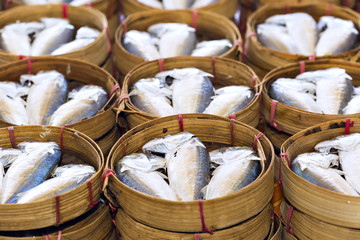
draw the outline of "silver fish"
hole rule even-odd
[[[202,199],[202,195],[201,190],[210,182],[210,163],[209,154],[206,148],[196,136],[181,145],[176,149],[166,154],[167,170],[170,187],[175,191],[181,201],[190,201]]]
[[[231,113],[235,113],[239,111],[245,107],[250,103],[254,96],[254,92],[250,88],[246,86],[228,86],[215,90],[216,95],[212,97],[212,100],[204,112],[208,114],[213,114],[225,117],[229,116]]]
[[[205,189],[205,199],[210,199],[224,196],[232,192],[234,192],[248,185],[256,179],[259,175],[261,171],[260,159],[252,149],[247,147],[230,147],[216,150],[209,153],[211,161],[213,161],[221,165],[216,168],[210,181],[208,185]]]
[[[123,41],[124,48],[130,53],[140,58],[142,58],[147,61],[155,60],[160,58],[160,54],[154,43],[153,39],[150,34],[146,32],[142,32],[135,30],[131,30],[124,34]]]
[[[164,79],[156,78],[148,78],[144,79],[141,79],[136,82],[133,86],[132,88],[143,92],[148,92],[155,95],[159,95],[164,96],[170,99],[171,99],[172,95],[172,91],[168,88],[166,87]]]
[[[291,169],[298,175],[304,179],[320,187],[333,191],[349,195],[358,196],[359,195],[344,178],[340,177],[343,173],[340,171],[329,167],[338,164],[338,156],[333,154],[329,154],[325,155],[321,153],[306,153],[304,154],[300,154],[291,164]]]
[[[13,97],[11,98],[22,97],[28,95],[29,89],[29,87],[25,86],[19,84],[14,82],[13,82],[4,81],[0,82],[0,91],[4,93],[8,96]]]
[[[218,40],[204,41],[197,43],[195,49],[192,51],[191,56],[204,56],[202,57],[209,56],[219,56],[227,52],[232,46],[231,42],[227,39],[221,39],[223,40]]]
[[[12,203],[16,202],[17,194],[28,190],[40,184],[49,176],[51,172],[61,159],[61,151],[59,146],[53,142],[43,142],[45,143],[35,142],[30,143],[26,142],[18,145],[19,148],[24,150],[24,153],[19,156],[12,164],[5,175],[2,196],[2,203]]]
[[[63,3],[63,0],[22,0],[25,4],[30,5],[37,5],[54,4],[59,4]]]
[[[31,56],[38,56],[51,54],[53,51],[63,44],[69,41],[72,37],[74,29],[74,26],[70,25],[68,20],[62,19],[42,19],[46,27],[44,30],[37,34],[35,39],[31,46]]]
[[[324,79],[337,78],[341,78],[352,79],[351,76],[346,73],[345,69],[334,67],[332,68],[324,69],[320,70],[312,71],[305,72],[296,76],[296,79],[315,83],[315,85],[317,81]]]
[[[160,1],[156,0],[139,0],[137,1],[143,4],[147,5],[154,8],[162,9],[163,7],[162,3]]]
[[[17,125],[25,125],[29,124],[29,122],[27,114],[25,107],[25,102],[19,97],[15,97],[13,98],[0,91],[0,119],[9,123],[11,123]]]
[[[360,95],[354,95],[352,98],[343,110],[343,114],[353,114],[360,113]]]
[[[156,138],[150,141],[143,145],[142,150],[144,153],[165,154],[175,149],[189,140],[194,137],[194,134],[193,134],[186,132],[182,132],[174,135],[167,135],[166,137],[162,138]]]
[[[72,0],[69,4],[73,6],[80,6],[95,2],[97,0]]]
[[[211,82],[208,77],[195,76],[190,78],[184,79],[180,81],[176,81],[174,84],[173,97],[173,105],[175,113],[181,114],[182,113],[202,113],[211,102],[211,98],[214,94],[214,88]]]
[[[101,87],[93,85],[86,85],[78,89],[76,89],[69,93],[70,100],[59,107],[52,115],[49,120],[49,125],[56,126],[64,126],[67,124],[72,124],[79,121],[83,119],[89,118],[97,114],[99,110],[103,108],[108,100],[108,95],[105,90]]]
[[[191,8],[197,8],[204,7],[211,4],[218,2],[220,0],[195,0]]]
[[[126,185],[140,192],[161,198],[169,200],[177,201],[178,199],[175,193],[169,186],[163,178],[162,174],[159,172],[153,171],[160,167],[160,168],[164,166],[164,158],[154,157],[149,157],[143,154],[135,154],[137,153],[126,156],[117,163],[115,170],[118,178]]]
[[[165,9],[173,10],[174,9],[186,9],[191,7],[194,1],[195,0],[163,0],[162,2]]]
[[[192,50],[194,49],[196,42],[196,35],[194,31],[181,30],[178,30],[174,31],[168,32],[161,36],[160,40],[159,49],[160,55],[162,58],[166,58],[179,56],[183,56],[190,55]]]
[[[271,87],[276,87],[287,88],[295,91],[307,93],[316,95],[315,94],[316,92],[316,85],[312,82],[296,79],[286,78],[280,78],[273,82]],[[270,91],[273,97],[276,97],[276,93],[271,91],[271,89],[270,87]]]
[[[87,26],[83,26],[78,29],[76,34],[75,39],[89,39],[87,38],[95,39],[100,35],[100,31],[97,31],[99,30]]]
[[[44,24],[35,22],[29,22],[27,23],[16,23],[5,26],[1,31],[0,45],[4,50],[16,55],[21,55],[30,56],[31,46],[29,34],[33,33],[37,33],[44,28]]]
[[[58,176],[47,180],[33,188],[27,191],[18,194],[18,198],[17,203],[21,204],[26,203],[39,201],[54,197],[72,190],[79,186],[91,177],[95,173],[95,169],[91,166],[87,165],[66,165],[56,169]]]
[[[20,78],[20,82],[24,83],[28,81],[32,82],[33,84],[30,89],[27,99],[27,106],[26,108],[29,119],[29,124],[36,125],[46,125],[50,117],[65,100],[67,92],[68,86],[67,82],[62,74],[56,71],[42,71],[34,75],[22,75]]]
[[[168,32],[171,32],[179,30],[188,31],[195,31],[195,29],[191,27],[190,28],[187,24],[181,23],[157,23],[159,24],[154,24],[148,27],[147,32],[159,38],[163,35]]]
[[[345,52],[349,50],[353,47],[357,40],[358,36],[358,32],[354,26],[353,22],[351,21],[341,19],[330,16],[324,16],[320,18],[319,25],[320,30],[324,28],[326,29],[320,33],[320,38],[315,49],[317,57],[318,56],[337,54]]]
[[[360,148],[360,133],[355,133],[348,135],[340,136],[332,140],[324,141],[317,144],[314,148],[318,151],[325,154],[329,153],[332,149],[334,149],[344,151],[355,151],[359,146]]]
[[[293,41],[293,40],[289,35],[286,29],[286,27],[278,25],[263,23],[265,24],[261,24],[257,25],[257,35],[259,40],[262,45],[276,51],[287,52],[285,53],[295,54],[299,53],[299,49]]]

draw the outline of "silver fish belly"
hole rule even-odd
[[[204,56],[202,57],[209,56],[219,56],[227,52],[232,46],[231,42],[227,39],[226,39],[221,40],[203,41],[201,42],[196,44],[196,48],[192,51],[191,56]]]
[[[0,119],[7,122],[18,125],[27,125],[29,122],[28,118],[24,104],[24,101],[19,97],[12,98],[8,96],[4,93],[0,91]]]
[[[180,30],[176,30],[167,32],[161,36],[159,46],[159,51],[161,58],[165,58],[190,55],[192,50],[195,48],[196,40],[196,35],[194,31],[185,30],[179,29]]]
[[[357,147],[356,150],[352,151],[339,151],[340,164],[342,169],[343,170],[346,181],[360,194],[360,165],[358,159],[359,161],[360,153],[360,147]]]
[[[186,9],[191,7],[194,1],[195,0],[163,0],[163,5],[165,9]]]
[[[122,41],[123,43],[124,48],[130,53],[140,58],[142,58],[147,61],[155,60],[160,58],[160,54],[158,50],[154,44],[152,40],[152,37],[146,32],[142,32],[134,30],[132,30],[127,32],[124,36]]]
[[[162,9],[163,7],[162,3],[160,1],[156,0],[139,0],[137,1],[143,4],[147,5],[154,8]]]
[[[170,187],[175,191],[181,201],[190,201],[197,200],[202,198],[201,190],[209,183],[210,177],[210,169],[209,154],[204,146],[198,138],[193,138],[181,145],[175,151],[166,154],[167,168]]]

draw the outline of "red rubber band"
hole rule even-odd
[[[52,238],[50,234],[49,235],[45,235],[45,240],[52,240]]]
[[[125,145],[122,137],[119,139],[123,146],[122,151],[123,149],[123,154],[124,156],[127,155]]]
[[[10,126],[9,128],[8,126],[8,131],[9,137],[12,147],[12,148],[16,148],[17,145],[16,142],[14,131],[14,126]]]
[[[12,0],[6,0],[5,9],[6,10],[10,8],[10,3],[11,5]]]
[[[300,73],[304,73],[305,71],[305,61],[301,61],[299,62],[300,66]]]
[[[316,56],[314,55],[310,55],[308,59],[310,61],[315,61],[316,60]]]
[[[164,70],[164,60],[165,59],[162,58],[158,59],[159,71],[159,72],[163,72]]]
[[[278,102],[279,101],[273,100],[272,101],[271,108],[271,112],[270,125],[276,129],[276,130],[280,132],[281,130],[278,126],[276,122],[275,121],[276,106]]]
[[[108,42],[109,46],[109,53],[111,54],[113,51],[112,47],[110,34],[108,26],[105,26],[104,28],[106,32]]]
[[[196,31],[197,27],[197,23],[198,11],[196,10],[195,9],[192,13],[193,17],[192,15],[193,19],[192,17],[192,26]]]
[[[127,25],[125,21],[124,20],[121,24],[123,25],[124,29],[124,34],[126,34],[128,32]]]
[[[255,89],[255,85],[256,81],[258,78],[258,76],[257,75],[253,75],[252,79],[251,80],[251,89]]]
[[[28,69],[28,73],[31,74],[32,74],[32,65],[30,57],[26,57],[27,65]]]
[[[254,144],[254,148],[253,146],[255,153],[257,150],[257,143],[262,136],[264,136],[264,135],[261,131],[255,138]]]
[[[235,136],[234,129],[234,123],[236,120],[236,115],[237,114],[233,113],[229,115],[230,119],[230,132],[231,142],[231,146],[234,146],[234,140]]]
[[[290,161],[287,154],[285,153],[280,153],[279,158],[279,185],[282,190],[282,186],[281,171],[281,163],[282,163],[281,159],[284,155],[285,157],[288,162],[289,168],[290,166]]]
[[[114,225],[116,231],[117,237],[118,235],[119,240],[121,239],[120,236],[120,232],[117,227],[116,224],[116,216],[117,208],[111,204],[110,200],[109,203],[108,201],[109,207],[111,212],[112,222]]]
[[[203,209],[203,200],[199,199],[201,200],[198,200],[199,207],[201,220],[202,226],[202,232],[204,233],[206,232],[212,234],[214,233],[206,227],[204,214]]]
[[[199,233],[195,233],[194,236],[194,240],[201,240],[200,235]]]
[[[121,96],[118,102],[118,104],[119,106],[124,99],[129,99],[130,101],[130,98],[128,94],[123,94],[125,95]]]
[[[328,16],[332,16],[333,10],[334,8],[334,4],[329,4],[327,5],[326,14]]]
[[[285,3],[285,13],[288,14],[291,12],[291,8],[289,4],[287,3]]]
[[[213,79],[215,85],[217,82],[216,73],[216,69],[215,64],[216,58],[214,55],[212,58],[212,70],[214,78]]]
[[[345,7],[349,7],[349,0],[344,0],[344,5]]]
[[[55,197],[56,205],[56,225],[59,226],[60,224],[60,197],[58,196]]]
[[[93,195],[92,184],[91,179],[88,179],[87,182],[88,182],[88,186],[90,199],[90,207],[92,208],[98,204],[98,201],[95,201],[94,203]]]
[[[120,88],[119,84],[115,84],[111,90],[109,96],[109,98],[112,96],[117,89],[121,89]]]
[[[247,56],[248,53],[247,52],[245,48],[247,42],[251,37],[255,36],[255,37],[257,36],[255,32],[250,32],[246,37],[244,42],[243,43],[243,55],[246,56]]]
[[[57,240],[61,240],[61,238],[62,232],[60,231],[58,232],[58,236]]]
[[[104,184],[106,178],[107,178],[111,175],[117,176],[116,175],[116,174],[113,170],[106,168],[105,168],[102,175],[102,184]]]
[[[289,207],[289,209],[287,217],[287,223],[286,228],[287,232],[288,232],[293,235],[294,233],[290,225],[290,222],[291,218],[294,208],[291,204]]]
[[[345,136],[346,134],[347,136],[350,132],[350,127],[353,127],[354,123],[354,121],[351,122],[350,119],[346,119]]]
[[[359,12],[360,12],[360,2],[357,2],[356,7],[356,11]]]
[[[67,6],[68,6],[65,2],[63,5],[62,3],[62,8],[63,18],[67,19],[68,18],[67,11]]]
[[[64,152],[63,141],[63,134],[64,128],[68,128],[69,126],[70,125],[66,125],[62,127],[61,126],[60,133],[60,147],[62,152]]]
[[[19,55],[18,61],[19,60],[23,60],[24,56],[23,55]]]
[[[184,130],[183,122],[183,118],[182,114],[179,114],[178,116],[179,122],[180,132],[183,132]]]

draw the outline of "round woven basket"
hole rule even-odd
[[[203,143],[229,144],[233,142],[235,146],[254,146],[255,139],[259,132],[255,129],[242,123],[217,116],[201,114],[190,114],[182,116],[181,120],[176,116],[165,117],[144,123],[126,133],[113,147],[107,159],[107,169],[114,169],[114,165],[125,155],[139,151],[144,144],[152,139],[166,136],[166,135],[179,133],[181,125],[184,131],[194,133]],[[169,231],[182,232],[202,232],[202,226],[198,201],[170,201],[147,195],[132,189],[120,182],[114,174],[105,179],[104,190],[106,196],[115,206],[121,206],[126,213],[137,221],[148,226]],[[211,230],[218,230],[238,224],[256,215],[264,209],[272,198],[273,190],[273,162],[274,154],[272,146],[269,140],[263,136],[258,143],[259,154],[265,161],[265,167],[259,177],[253,182],[244,188],[223,197],[202,201],[205,225]]]
[[[271,212],[271,206],[267,204],[267,207],[256,216],[238,225],[222,230],[215,231],[211,236],[209,233],[203,233],[199,234],[174,232],[166,231],[150,227],[140,223],[134,220],[121,209],[119,209],[116,218],[116,224],[124,240],[139,239],[166,240],[175,240],[179,239],[186,240],[191,240],[196,239],[196,234],[202,239],[222,240],[225,239],[229,240],[246,239],[250,240],[257,239],[265,239],[269,231],[269,227],[271,223],[269,216]]]
[[[110,94],[116,83],[115,79],[107,72],[100,68],[94,65],[80,60],[72,59],[49,57],[37,57],[29,61],[24,60],[0,66],[0,81],[11,81],[18,82],[20,78],[20,75],[29,73],[29,69],[34,74],[40,71],[55,70],[63,74],[67,80],[75,80],[87,84],[92,84],[101,86]],[[116,90],[110,98],[108,102],[102,110],[100,110],[98,114],[90,118],[82,120],[73,124],[69,125],[69,127],[81,132],[82,132],[93,139],[97,139],[103,136],[115,126],[116,119],[113,107],[119,95],[119,90]],[[13,124],[0,120],[0,127],[12,126]]]
[[[265,121],[271,125],[275,122],[279,129],[284,133],[292,135],[302,130],[317,124],[328,121],[337,119],[341,119],[345,117],[353,118],[360,117],[360,113],[348,115],[337,115],[314,113],[294,108],[279,102],[274,106],[271,98],[270,98],[268,93],[272,83],[279,78],[295,78],[300,72],[301,67],[299,63],[296,63],[275,69],[267,74],[263,81],[263,113]],[[355,63],[336,60],[323,60],[319,61],[305,61],[305,71],[312,71],[336,67],[343,68],[353,78],[352,83],[355,86],[360,86],[360,70],[359,72],[360,63]],[[272,108],[275,108],[275,114],[274,119],[271,119],[271,112]]]
[[[284,2],[280,4],[267,4],[260,8],[249,17],[247,24],[247,31],[246,35],[245,48],[247,52],[246,58],[260,69],[269,71],[277,67],[286,65],[287,64],[309,59],[309,56],[290,54],[273,50],[262,45],[258,40],[256,36],[256,26],[261,23],[262,23],[269,17],[277,14],[281,14],[299,12],[304,12],[310,14],[317,22],[321,16],[330,15],[347,20],[351,20],[359,31],[360,25],[360,18],[358,13],[348,8],[332,5],[320,3],[289,4],[285,3]],[[351,58],[355,57],[358,58],[357,54],[360,50],[360,46],[357,47],[349,51],[343,53],[320,57],[315,58],[320,60],[325,59],[354,60]]]
[[[205,36],[209,39],[229,39],[234,46],[228,51],[219,57],[233,58],[234,59],[238,58],[239,48],[238,44],[241,40],[241,36],[237,27],[234,23],[222,16],[214,13],[204,11],[200,11],[194,14],[194,11],[188,10],[174,10],[170,11],[154,10],[150,10],[133,14],[127,17],[123,23],[117,28],[115,35],[115,47],[114,45],[115,63],[117,68],[122,75],[126,75],[129,71],[137,65],[144,62],[144,59],[135,56],[126,51],[122,43],[122,38],[126,31],[135,30],[142,31],[146,31],[149,26],[159,23],[184,23],[190,26],[193,26],[195,21],[195,16],[197,16],[196,21],[196,31],[197,35]]]
[[[276,216],[274,216],[274,221],[272,223],[272,230],[273,228],[272,234],[269,235],[268,240],[281,240],[282,238],[282,224],[280,219]]]
[[[258,8],[266,4],[273,3],[286,3],[290,4],[307,3],[315,3],[313,2],[324,3],[335,4],[341,6],[353,8],[356,4],[356,0],[240,0],[241,4],[247,7],[254,9]]]
[[[116,124],[111,130],[102,137],[99,139],[95,140],[95,141],[99,146],[103,153],[105,158],[106,158],[111,149],[117,140],[121,137],[121,133]]]
[[[24,5],[13,8],[6,11],[0,15],[0,29],[7,25],[19,21],[24,22],[41,20],[40,18],[45,17],[68,18],[71,24],[75,26],[76,29],[82,26],[88,26],[99,30],[101,33],[97,39],[87,46],[69,53],[56,56],[57,57],[65,57],[83,60],[99,66],[104,62],[108,55],[110,50],[110,45],[107,20],[104,14],[95,9],[93,9],[86,7],[77,7],[69,6],[63,7],[63,5],[52,4],[50,5],[38,5],[32,6]],[[12,54],[0,49],[0,64],[3,64],[19,60],[21,56]]]
[[[15,126],[13,132],[16,144],[24,141],[55,142],[60,146],[63,141],[63,153],[72,156],[81,161],[91,165],[96,169],[96,173],[90,178],[91,184],[87,182],[78,187],[55,198],[51,198],[36,202],[23,204],[0,204],[0,231],[17,231],[43,228],[63,223],[78,217],[91,209],[92,203],[99,200],[101,191],[101,175],[103,171],[104,163],[103,155],[100,149],[93,140],[80,132],[67,128],[63,129],[59,127],[41,126]],[[0,128],[0,148],[12,148],[12,143],[9,137],[10,133],[7,128]],[[92,202],[89,196],[89,192],[92,192],[93,197]]]
[[[141,64],[132,70],[124,79],[121,96],[127,96],[133,84],[143,78],[153,77],[159,72],[162,67],[164,71],[180,68],[194,67],[212,74],[217,78],[211,78],[212,83],[216,89],[221,87],[233,85],[243,85],[251,87],[254,91],[256,96],[253,99],[245,108],[236,113],[236,120],[243,122],[253,127],[257,127],[259,123],[259,100],[262,89],[260,81],[250,67],[234,60],[224,58],[198,57],[178,57],[174,58],[169,58],[164,60],[163,67],[158,66],[163,63],[155,60]],[[125,104],[118,109],[124,111],[129,127],[132,128],[140,124],[159,117],[142,111],[131,103],[130,99],[126,98],[123,104]]]
[[[297,175],[290,169],[286,159],[282,156],[281,163],[281,173],[284,197],[297,209],[303,213],[322,221],[341,227],[360,229],[360,215],[358,214],[360,210],[360,197],[353,196],[337,193],[317,186],[305,180]],[[314,151],[314,146],[318,143],[345,134],[346,126],[346,119],[341,120],[336,120],[316,125],[302,131],[289,138],[281,147],[281,151],[287,155],[290,162],[298,155],[302,153]],[[360,118],[353,118],[354,126],[350,128],[350,133],[360,132]]]
[[[109,208],[106,204],[102,204],[96,210],[84,219],[68,227],[63,228],[61,231],[61,239],[110,239],[113,229],[112,220]],[[59,231],[55,231],[54,233],[43,235],[27,237],[11,237],[9,232],[7,232],[7,236],[0,236],[2,240],[39,240],[50,239],[57,239],[59,236],[60,227]],[[65,226],[69,224],[69,222],[64,224]],[[18,235],[18,232],[14,233]]]
[[[238,4],[237,0],[220,0],[217,2],[197,9],[199,10],[213,12],[224,16],[228,18],[233,18],[234,15],[236,11]],[[151,10],[156,9],[141,3],[136,0],[123,0],[121,3],[123,13],[128,16],[128,15],[146,10]]]
[[[327,239],[331,240],[346,239],[360,239],[360,229],[345,228],[331,224],[325,222],[307,215],[296,209],[293,210],[291,215],[289,217],[289,205],[285,200],[281,207],[283,219],[290,219],[289,223],[294,235],[299,239]]]

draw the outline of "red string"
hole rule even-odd
[[[202,232],[206,233],[205,232],[212,234],[213,234],[213,231],[210,230],[206,227],[204,214],[203,209],[203,200],[198,200],[199,207],[201,220],[202,226]]]
[[[285,3],[285,10],[286,14],[289,14],[291,10],[291,8],[289,4],[287,3]]]
[[[124,142],[122,137],[119,139],[122,144],[123,148],[122,146],[123,154],[124,156],[127,155],[126,152],[126,150]]]
[[[92,208],[99,202],[97,201],[94,202],[93,195],[92,184],[91,179],[88,179],[87,182],[88,182],[88,186],[90,199],[90,207]]]
[[[9,137],[12,147],[12,148],[16,148],[17,145],[16,142],[14,131],[14,126],[10,126],[9,128],[8,126],[8,131]]]
[[[344,5],[345,7],[349,7],[349,0],[344,0]]]
[[[245,34],[247,26],[246,25],[246,19],[247,9],[243,6],[241,7],[240,22],[240,30],[242,34]]]
[[[305,71],[305,61],[301,61],[299,62],[300,66],[300,73],[304,73]]]
[[[334,8],[334,4],[329,4],[327,5],[326,14],[327,16],[331,16]]]
[[[124,20],[121,24],[123,25],[124,29],[124,34],[126,34],[128,32],[127,25],[125,21]]]
[[[45,240],[52,240],[52,238],[50,234],[49,235],[45,235]]]
[[[121,239],[120,236],[120,232],[117,227],[116,222],[116,216],[117,208],[112,205],[111,202],[107,202],[109,203],[109,207],[111,211],[112,222],[115,228],[117,236],[118,236],[119,240]]]
[[[28,73],[31,74],[32,74],[32,65],[30,57],[26,57],[27,65],[28,69]]]
[[[314,55],[310,55],[308,59],[310,61],[315,61],[316,60],[316,56]]]
[[[58,196],[55,197],[56,205],[56,225],[59,226],[60,224],[60,197]]]
[[[63,18],[67,19],[68,18],[67,11],[67,4],[65,3],[63,4],[62,5]]]
[[[254,89],[255,87],[256,79],[257,81],[258,77],[257,75],[253,75],[252,79],[251,80],[251,89]]]
[[[278,102],[279,101],[273,100],[272,101],[271,108],[271,112],[270,125],[280,132],[281,130],[278,126],[276,122],[275,121],[276,106]]]
[[[58,239],[56,240],[61,240],[61,238],[62,232],[60,230],[58,233]]]
[[[263,136],[265,135],[261,132],[255,137],[254,146],[254,151],[257,151],[257,143],[262,136]]]
[[[19,55],[18,61],[19,60],[21,60],[25,57],[23,55]]]
[[[354,123],[353,120],[351,123],[350,119],[346,119],[346,122],[345,135],[348,135],[350,132],[350,127],[353,127]]]
[[[64,128],[68,128],[69,126],[70,125],[66,125],[62,127],[61,126],[60,133],[60,147],[62,152],[64,152],[63,141],[63,134]]]
[[[87,7],[92,8],[92,6],[90,2],[86,4]]]
[[[120,88],[119,84],[115,84],[110,92],[109,97],[110,98],[118,88],[119,90]]]
[[[183,118],[182,114],[179,114],[178,116],[179,122],[180,132],[183,132],[184,130],[183,122]]]
[[[234,146],[234,135],[235,137],[234,128],[234,123],[236,120],[236,115],[237,114],[233,113],[231,114],[230,115],[230,132],[231,142],[231,146]]]
[[[216,58],[214,55],[212,58],[212,70],[214,78],[214,83],[215,85],[217,81],[215,80],[217,80],[216,77],[216,69],[215,64]]]
[[[164,60],[165,59],[162,58],[158,59],[159,71],[159,72],[163,72],[164,70]]]
[[[13,1],[11,0],[6,0],[5,9],[6,10],[10,8],[10,3]]]
[[[195,233],[194,236],[194,240],[201,240],[200,235],[199,233]]]
[[[356,7],[356,11],[359,12],[360,12],[360,2],[357,2]]]
[[[290,161],[287,154],[285,153],[280,153],[279,158],[279,185],[282,190],[282,186],[281,171],[281,163],[282,163],[281,159],[284,155],[285,157],[288,162],[289,168],[290,166]]]
[[[109,46],[109,53],[111,54],[113,51],[111,42],[111,38],[108,26],[105,26],[104,28],[106,32],[108,42]]]
[[[287,217],[287,224],[286,228],[287,232],[288,232],[293,235],[294,233],[290,225],[290,222],[294,208],[291,204],[289,207],[289,209]]]
[[[243,45],[243,55],[246,56],[247,56],[248,53],[247,52],[245,48],[247,42],[251,37],[255,36],[255,37],[257,36],[255,32],[250,32],[246,37],[244,42]]]
[[[107,178],[111,175],[116,175],[114,171],[110,169],[106,168],[105,168],[102,175],[102,184],[104,184],[106,178]]]
[[[196,31],[197,27],[197,22],[198,12],[199,11],[195,10],[191,13],[193,14],[192,22],[192,26]]]
[[[130,98],[128,94],[123,94],[125,95],[121,96],[118,102],[118,104],[119,106],[124,99],[129,99],[130,101]]]

